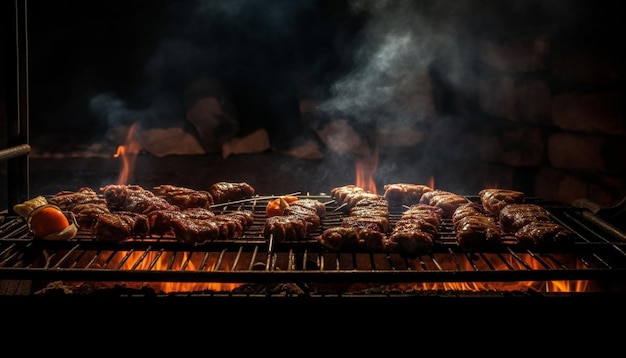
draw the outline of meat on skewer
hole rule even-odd
[[[443,218],[451,218],[453,214],[457,207],[464,204],[470,202],[466,198],[460,195],[450,192],[438,189],[433,191],[425,192],[422,196],[420,200],[420,204],[426,204],[432,206],[440,207],[443,211]]]
[[[383,249],[383,244],[385,235],[379,231],[352,227],[332,227],[323,231],[316,239],[323,247],[333,251],[350,251],[364,249],[367,251],[379,251]]]
[[[406,205],[408,206],[419,203],[423,193],[434,190],[430,187],[422,184],[398,183],[393,184],[387,184],[383,186],[384,192],[383,196],[393,205]]]
[[[232,201],[240,200],[249,198],[255,195],[255,189],[249,184],[245,182],[218,182],[211,185],[208,191],[212,197],[215,204],[219,204],[226,203]]]

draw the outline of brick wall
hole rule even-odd
[[[606,206],[616,205],[626,194],[626,125],[624,101],[624,66],[610,53],[606,53],[593,46],[560,44],[558,38],[550,39],[540,36],[515,38],[497,42],[481,39],[479,60],[482,68],[477,90],[479,108],[492,120],[487,127],[473,133],[475,145],[479,147],[479,158],[489,165],[505,170],[523,172],[529,191],[543,198],[569,202],[583,197]],[[508,183],[485,183],[509,186],[515,185],[511,176]]]

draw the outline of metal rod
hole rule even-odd
[[[0,151],[0,161],[3,161],[21,156],[28,154],[31,150],[31,149],[30,145],[26,144],[22,144],[17,146],[1,150]]]
[[[7,38],[13,37],[14,41],[7,41],[7,47],[4,52],[7,76],[5,81],[6,89],[6,97],[7,117],[16,120],[8,122],[7,131],[7,146],[10,148],[29,143],[29,68],[28,49],[27,0],[15,0],[4,4],[8,6],[7,17],[3,19],[6,26],[4,30],[8,34]],[[29,195],[29,157],[25,155],[19,155],[13,159],[15,153],[11,152],[11,156],[7,161],[7,170],[9,174],[7,180],[7,202],[9,210],[12,210],[13,206],[28,199]]]

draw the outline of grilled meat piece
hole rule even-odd
[[[130,212],[115,212],[113,213],[105,213],[98,216],[98,219],[93,228],[94,235],[96,240],[109,241],[123,241],[137,237],[146,237],[149,233],[149,221],[146,215]]]
[[[366,249],[364,250],[374,252],[382,250],[385,237],[385,235],[380,232],[375,230],[363,229],[352,227],[332,227],[323,231],[316,239],[323,247],[333,251],[340,251]]]
[[[507,232],[514,233],[516,232],[524,226],[532,222],[539,221],[552,221],[546,209],[538,205],[529,203],[522,203],[520,204],[510,204],[502,208],[499,214],[499,222],[502,229]]]
[[[349,212],[349,216],[356,217],[380,217],[389,218],[389,209],[386,207],[372,207],[360,206],[356,206],[351,208]]]
[[[111,210],[127,211],[146,214],[155,210],[181,210],[176,206],[171,204],[161,197],[156,196],[153,192],[145,189],[138,185],[111,184],[100,188],[108,205]]]
[[[173,217],[170,222],[172,229],[176,235],[182,242],[195,245],[196,244],[200,244],[218,239],[223,232],[223,229],[217,221],[210,219],[194,219]]]
[[[255,190],[252,186],[245,182],[218,182],[211,185],[208,191],[212,197],[215,204],[227,203],[227,202],[250,198],[255,194]]]
[[[289,204],[291,206],[300,206],[308,208],[314,209],[317,215],[322,219],[326,216],[326,205],[318,200],[313,199],[309,199],[303,198],[305,199],[299,199]]]
[[[443,210],[439,207],[423,204],[414,204],[402,213],[400,220],[398,222],[401,224],[407,221],[426,222],[433,226],[438,227],[441,222],[443,214]],[[396,227],[398,224],[396,222]]]
[[[253,212],[248,210],[236,211],[220,214],[215,214],[211,210],[204,208],[190,208],[180,211],[170,211],[164,210],[154,211],[148,214],[151,227],[151,234],[156,235],[164,235],[170,233],[175,235],[185,242],[196,244],[216,239],[234,239],[242,236],[244,232],[253,222]],[[200,227],[206,225],[206,230]]]
[[[305,206],[297,205],[289,205],[283,209],[283,215],[287,216],[292,215],[299,217],[303,219],[307,222],[307,233],[313,232],[319,229],[321,225],[321,219],[317,212],[315,208]]]
[[[471,249],[482,248],[496,245],[501,243],[502,239],[502,231],[493,217],[484,215],[471,215],[460,218],[456,224],[456,240],[458,245],[465,249]]]
[[[389,232],[390,226],[389,219],[385,217],[379,216],[373,216],[369,217],[365,216],[347,216],[342,219],[342,227],[351,227],[359,229],[367,229],[380,232],[385,233]]]
[[[175,205],[181,209],[194,208],[209,208],[213,203],[213,198],[208,191],[196,190],[188,188],[169,185],[160,185],[153,188],[153,191],[157,196],[162,197],[171,204]]]
[[[163,236],[169,234],[175,234],[174,229],[173,222],[176,220],[185,220],[189,219],[189,215],[183,211],[161,210],[156,210],[147,214],[149,220],[150,226],[150,234],[158,236]],[[212,212],[205,218],[209,218],[215,216]]]
[[[355,185],[344,185],[346,186],[336,187],[331,190],[331,196],[335,202],[343,206],[345,211],[349,211],[353,207],[360,201],[365,199],[370,200],[377,200],[384,199],[383,196],[373,193],[369,192],[362,188]]]
[[[61,191],[57,193],[52,197],[47,200],[49,204],[55,205],[64,211],[71,211],[76,206],[82,204],[106,204],[105,199],[100,198],[94,190],[88,187],[81,187],[77,192],[69,191]]]
[[[494,220],[497,219],[497,216],[494,216],[484,208],[480,203],[468,203],[461,205],[455,209],[451,219],[455,230],[458,222],[462,219],[469,216],[477,216],[475,215],[484,216],[491,216]]]
[[[515,232],[515,236],[521,245],[537,247],[547,247],[557,245],[566,245],[572,243],[574,240],[574,234],[567,228],[555,222],[545,221],[535,221],[527,224]]]
[[[224,215],[234,217],[240,220],[240,221],[244,227],[244,228],[248,228],[253,224],[254,220],[254,215],[253,211],[249,210],[236,210],[238,211],[233,211],[228,213],[222,214],[220,215]]]
[[[523,192],[506,189],[492,188],[488,188],[480,191],[479,194],[483,207],[492,214],[497,216],[506,205],[512,204],[523,203],[525,199],[525,195]]]
[[[393,184],[387,184],[383,186],[384,192],[383,196],[393,205],[411,205],[419,203],[423,193],[434,190],[426,185],[419,184],[399,183],[395,183]]]
[[[443,213],[443,209],[439,207],[423,204],[414,204],[406,210],[395,224],[390,235],[384,243],[384,249],[393,252],[398,252],[409,257],[413,257],[421,253],[430,251],[434,246],[434,242],[439,234],[439,227]]]
[[[75,217],[78,225],[81,230],[88,230],[92,229],[101,214],[108,214],[111,212],[104,201],[98,203],[84,203],[75,205],[71,210]]]
[[[440,207],[443,211],[443,218],[451,218],[457,207],[464,204],[469,202],[466,198],[460,195],[450,192],[437,189],[432,191],[426,192],[423,194],[420,200],[420,204],[426,204],[432,206]]]
[[[434,239],[433,235],[427,232],[419,230],[405,230],[399,229],[393,231],[386,240],[385,239],[383,245],[385,251],[392,252],[397,252],[408,257],[414,257],[420,254],[430,252],[434,246]]]
[[[336,202],[341,205],[345,202],[348,195],[352,195],[358,193],[363,193],[367,191],[362,188],[355,185],[346,185],[344,186],[336,187],[332,189],[330,194],[332,199]]]
[[[348,211],[359,203],[360,201],[365,200],[375,201],[380,200],[382,196],[374,193],[368,192],[362,192],[360,193],[351,193],[346,196],[342,204],[345,204],[344,211]]]
[[[274,242],[280,243],[285,241],[300,240],[305,239],[307,235],[307,222],[303,218],[293,215],[281,215],[277,216],[274,216],[267,218],[263,229],[263,235],[268,240],[273,237]]]
[[[359,247],[359,229],[352,227],[334,227],[324,230],[316,239],[322,246],[330,250],[336,251],[347,250],[353,250]]]

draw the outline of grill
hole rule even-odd
[[[308,234],[307,240],[276,243],[263,237],[266,206],[271,197],[257,197],[246,201],[229,203],[214,209],[225,213],[235,210],[253,210],[254,221],[241,238],[215,241],[195,246],[182,243],[174,236],[136,238],[122,243],[98,241],[89,231],[83,230],[71,241],[49,241],[33,239],[23,218],[6,216],[0,229],[0,272],[5,279],[42,281],[133,283],[166,282],[222,283],[243,284],[227,294],[231,295],[255,293],[253,287],[291,283],[295,289],[289,293],[297,296],[370,295],[397,296],[422,295],[426,292],[450,292],[467,294],[512,291],[524,294],[544,293],[552,294],[561,284],[571,288],[560,290],[570,295],[583,285],[584,291],[619,292],[626,289],[621,282],[626,269],[625,238],[618,232],[611,232],[591,220],[587,210],[532,198],[526,199],[547,209],[554,219],[574,232],[577,238],[572,246],[536,251],[520,246],[513,236],[505,236],[503,245],[493,249],[471,252],[458,248],[450,219],[443,220],[440,229],[441,235],[433,251],[416,257],[406,257],[398,253],[357,251],[351,252],[331,252],[322,247],[315,239],[325,228],[340,226],[345,213],[328,195],[305,196],[327,204],[328,214],[319,230]],[[390,219],[393,225],[401,215],[402,207],[392,208]],[[223,294],[226,292],[207,289],[193,293],[203,295]],[[263,290],[263,294],[283,296],[285,292],[274,293]],[[472,201],[480,200],[475,196],[466,196]],[[156,294],[177,294],[181,292],[158,293]]]
[[[263,196],[215,208],[226,212],[242,209],[254,211],[254,223],[240,239],[215,241],[196,246],[181,243],[176,237],[147,237],[119,243],[98,241],[89,231],[80,231],[74,240],[58,242],[33,239],[24,219],[5,211],[0,218],[0,284],[9,281],[26,290],[27,294],[3,291],[6,296],[57,297],[58,291],[69,286],[79,296],[106,295],[110,297],[160,297],[189,299],[193,298],[225,300],[239,303],[257,298],[275,298],[274,302],[303,302],[298,298],[312,298],[325,303],[329,301],[351,304],[354,298],[393,300],[401,303],[403,298],[427,298],[457,297],[467,302],[469,298],[554,297],[571,299],[597,293],[604,299],[613,295],[621,297],[625,294],[626,240],[624,233],[602,219],[601,211],[618,223],[624,212],[624,202],[610,211],[573,206],[536,197],[526,199],[547,209],[553,219],[573,231],[576,239],[572,245],[543,250],[529,249],[518,244],[512,235],[505,236],[503,245],[487,250],[469,252],[458,247],[450,220],[444,220],[439,229],[441,234],[432,252],[415,257],[405,257],[397,253],[356,251],[332,252],[325,249],[313,238],[325,228],[339,226],[345,214],[328,195],[305,195],[327,204],[328,214],[318,232],[310,233],[307,240],[277,243],[263,237],[262,230],[265,220],[264,208],[271,197]],[[4,4],[10,13],[7,33],[15,35],[16,43],[7,40],[7,60],[18,66],[7,66],[7,141],[0,144],[8,149],[0,150],[0,162],[6,162],[8,208],[35,195],[52,193],[30,193],[29,163],[28,64],[25,18],[26,2],[17,1]],[[194,284],[192,289],[160,290],[164,283]],[[396,206],[391,213],[391,225],[397,221],[403,209]],[[85,283],[89,284],[89,292],[80,291]],[[479,201],[475,195],[465,195],[471,201]]]

